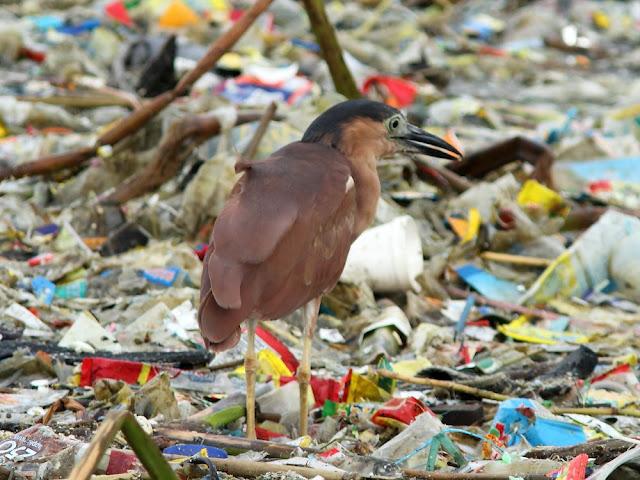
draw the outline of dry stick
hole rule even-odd
[[[161,111],[179,96],[183,94],[205,73],[211,69],[224,53],[231,49],[240,38],[254,22],[259,15],[271,4],[272,0],[256,0],[237,22],[212,44],[206,54],[201,58],[196,67],[183,77],[175,88],[156,97],[118,123],[99,138],[94,147],[85,148],[63,154],[46,156],[34,161],[22,164],[10,170],[0,171],[0,180],[12,177],[18,177],[50,173],[55,171],[80,165],[86,160],[95,155],[99,146],[104,145],[113,145],[124,138],[137,132]]]
[[[553,260],[544,258],[525,256],[515,255],[497,252],[485,251],[480,254],[481,257],[487,260],[502,263],[507,263],[517,265],[539,267],[546,267],[551,264]]]
[[[101,201],[103,203],[115,203],[120,204],[154,190],[176,174],[193,150],[207,139],[221,131],[220,119],[214,114],[183,118],[172,124],[162,141],[153,160],[141,170],[127,179]],[[260,116],[256,113],[239,113],[235,125],[258,120]]]
[[[342,50],[337,39],[335,32],[327,16],[325,9],[323,0],[303,0],[304,6],[310,21],[311,26],[322,53],[322,55],[329,68],[336,90],[347,98],[352,99],[358,98],[361,96],[351,73],[346,64],[342,54]]]
[[[525,307],[523,306],[500,301],[493,300],[475,293],[473,293],[477,303],[488,305],[502,310],[514,312],[530,316],[548,319],[556,319],[561,316],[554,312],[538,309]],[[447,292],[454,297],[461,298],[467,298],[471,293],[459,288],[452,286],[445,286]]]
[[[265,111],[255,132],[250,142],[240,156],[246,160],[253,160],[255,156],[260,143],[266,132],[269,125],[275,114],[277,109],[277,105],[274,101],[269,106]]]
[[[246,438],[204,433],[193,431],[188,431],[165,427],[158,427],[155,431],[160,436],[173,440],[190,443],[200,443],[225,449],[246,451],[248,450],[263,451],[272,456],[282,458],[290,458],[292,454],[299,447],[294,447],[287,445],[260,440],[251,440]],[[304,449],[302,450],[311,453],[317,453],[317,449]]]
[[[131,102],[128,100],[119,96],[105,94],[93,95],[84,95],[70,94],[68,95],[54,95],[46,97],[30,96],[22,96],[16,97],[16,100],[33,103],[42,103],[50,105],[56,105],[68,108],[94,108],[108,106],[131,106]]]
[[[284,465],[246,460],[210,458],[218,470],[237,477],[253,478],[270,472],[294,472],[306,478],[322,477],[326,480],[353,480],[365,478],[358,473],[337,471],[297,466]],[[509,480],[509,475],[436,472],[430,472],[406,469],[402,471],[404,478],[414,477],[423,480]],[[544,480],[544,476],[523,475],[526,480]]]
[[[601,465],[615,458],[630,449],[635,447],[636,443],[620,439],[608,439],[591,441],[567,447],[537,447],[530,450],[524,454],[524,457],[536,459],[546,459],[550,458],[568,460],[573,458],[583,453],[587,454],[591,458],[595,458],[596,465]]]
[[[640,409],[632,407],[624,408],[596,407],[551,407],[550,412],[557,414],[578,414],[594,416],[617,416],[640,417]]]
[[[507,400],[512,397],[490,391],[469,386],[455,382],[403,375],[392,371],[378,369],[374,370],[374,374],[384,377],[401,381],[412,384],[429,386],[435,388],[441,388],[470,395],[481,398],[499,401]]]

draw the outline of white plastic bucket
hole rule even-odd
[[[416,279],[423,271],[422,245],[417,225],[411,216],[401,216],[385,224],[367,230],[358,237],[351,247],[341,279],[345,281],[358,281],[365,280],[375,292],[391,292],[411,289],[416,292],[420,292],[420,286]]]

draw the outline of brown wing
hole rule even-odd
[[[293,143],[274,153],[269,159],[247,167],[215,224],[203,273],[199,319],[203,335],[217,348],[229,346],[236,342],[240,324],[251,315],[267,318],[278,318],[291,312],[334,286],[343,268],[353,236],[356,206],[354,189],[346,190],[351,171],[348,160],[334,149],[320,144]]]

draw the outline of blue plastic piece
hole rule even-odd
[[[34,293],[38,299],[47,305],[51,304],[53,300],[56,288],[56,285],[45,277],[41,276],[37,276],[32,279],[31,283],[31,287]]]
[[[182,269],[174,266],[161,269],[153,269],[143,270],[141,274],[147,280],[151,283],[168,287],[173,285],[178,277],[182,271]]]
[[[189,456],[198,455],[202,449],[206,449],[208,458],[218,458],[223,459],[228,457],[228,456],[225,450],[215,447],[197,444],[177,444],[172,446],[168,447],[163,450],[163,454],[168,454],[184,456]]]
[[[493,427],[498,423],[504,424],[504,433],[507,438],[506,445],[510,447],[519,444],[523,436],[531,446],[571,446],[587,442],[587,437],[582,427],[574,424],[553,418],[544,418],[536,414],[542,407],[534,401],[524,398],[513,398],[502,402],[494,418]]]
[[[64,25],[64,21],[61,17],[50,15],[45,15],[41,16],[34,16],[29,18],[36,28],[41,31],[46,31],[50,29],[56,29]]]
[[[57,28],[59,32],[74,36],[89,32],[100,26],[101,22],[97,19],[90,19],[75,25],[63,25]]]
[[[512,303],[517,303],[522,294],[515,283],[496,277],[490,273],[477,267],[472,264],[467,264],[456,268],[456,271],[463,280],[481,294],[491,299],[501,301]]]
[[[46,224],[35,229],[34,231],[39,234],[42,235],[48,235],[57,234],[59,230],[59,229],[58,225],[54,224]]]

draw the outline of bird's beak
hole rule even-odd
[[[403,135],[395,138],[402,144],[404,152],[411,153],[419,153],[430,156],[450,160],[460,160],[463,156],[457,149],[444,140],[413,125],[409,124],[407,128],[407,132]]]

